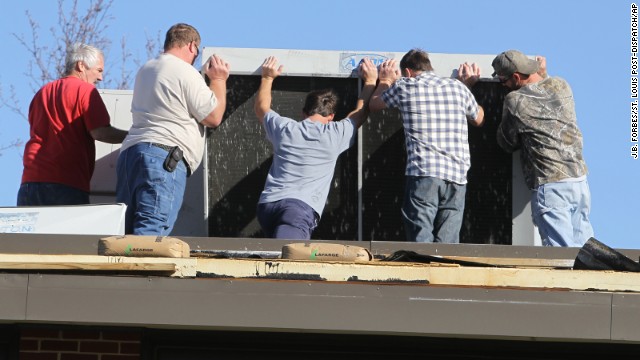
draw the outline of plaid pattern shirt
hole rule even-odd
[[[403,119],[407,153],[406,176],[434,177],[460,184],[467,184],[466,174],[470,166],[470,157],[468,139],[468,119],[475,119],[479,111],[479,107],[472,93],[463,83],[455,79],[438,77],[432,72],[424,72],[414,78],[402,77],[381,95],[388,108],[399,108]]]

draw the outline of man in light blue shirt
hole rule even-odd
[[[333,121],[338,100],[337,95],[331,90],[320,90],[311,92],[307,96],[303,110],[306,119],[299,121],[281,116],[271,109],[271,90],[274,79],[280,75],[283,68],[275,57],[269,57],[263,62],[261,84],[257,94],[254,110],[258,119],[264,126],[267,137],[273,146],[273,161],[266,180],[265,187],[260,197],[257,209],[258,220],[266,237],[285,239],[309,239],[321,216],[329,192],[337,158],[355,142],[357,130],[368,117],[368,101],[375,87],[377,76],[377,67],[368,59],[364,59],[359,67],[359,72],[364,84],[355,109],[343,120]]]

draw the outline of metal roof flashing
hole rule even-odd
[[[220,56],[231,65],[231,75],[260,75],[260,67],[264,59],[269,56],[276,56],[279,60],[280,64],[284,65],[283,76],[297,76],[330,77],[342,78],[349,77],[357,77],[355,70],[360,61],[365,57],[369,58],[377,65],[388,59],[395,59],[400,60],[404,54],[403,52],[363,51],[303,50],[281,49],[247,48],[204,47],[202,54],[202,66],[209,57],[215,54]],[[460,64],[467,62],[476,64],[480,67],[483,81],[494,81],[490,75],[493,71],[491,63],[496,55],[458,54],[428,53],[436,75],[447,77],[455,77]]]

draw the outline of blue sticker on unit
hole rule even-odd
[[[21,213],[12,213],[0,214],[0,233],[31,233],[35,232],[35,228],[38,221],[38,212],[23,212]]]
[[[383,55],[372,53],[342,53],[340,56],[340,73],[351,73],[355,69],[356,69],[362,59],[366,57],[368,58],[377,66],[381,65],[384,61],[390,59],[389,57]]]

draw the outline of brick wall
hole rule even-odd
[[[19,360],[140,360],[141,330],[109,330],[88,328],[58,329],[48,327],[38,328],[20,328],[20,349]]]

